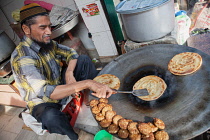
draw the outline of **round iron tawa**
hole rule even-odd
[[[169,133],[170,139],[176,140],[189,139],[201,134],[208,130],[210,127],[210,56],[194,48],[179,45],[169,44],[157,44],[155,45],[146,46],[129,52],[118,57],[103,68],[99,75],[104,74],[112,74],[117,76],[121,82],[120,90],[131,90],[136,81],[145,76],[150,75],[156,75],[164,79],[167,85],[167,89],[161,97],[153,101],[145,101],[136,98],[128,94],[114,94],[109,99],[109,104],[112,104],[114,111],[125,118],[134,120],[135,121],[140,121],[147,122],[152,121],[154,117],[158,118],[164,121],[166,126],[165,131]],[[183,52],[195,52],[201,55],[203,60],[201,68],[194,73],[183,76],[178,76],[174,75],[168,71],[168,63],[174,55]],[[96,97],[90,96],[90,100]]]

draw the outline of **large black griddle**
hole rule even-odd
[[[144,101],[131,95],[125,94],[118,94],[112,95],[109,99],[109,103],[113,105],[113,110],[117,112],[117,114],[121,115],[125,118],[134,120],[135,121],[140,121],[147,122],[152,121],[153,116],[159,118],[165,122],[166,126],[165,131],[169,132],[170,139],[177,140],[189,139],[201,134],[210,128],[210,56],[196,49],[189,47],[171,44],[158,44],[143,47],[122,55],[111,62],[103,68],[99,75],[106,74],[112,74],[117,76],[121,82],[120,90],[131,90],[135,82],[141,78],[148,75],[156,75],[164,79],[168,87],[164,93],[159,99],[152,101]],[[195,52],[201,55],[203,60],[201,68],[196,72],[192,74],[184,76],[178,76],[174,75],[168,71],[168,63],[173,56],[183,52]],[[96,97],[90,96],[90,100]]]

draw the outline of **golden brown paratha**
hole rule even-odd
[[[120,81],[119,78],[114,75],[108,74],[102,74],[104,75],[100,75],[94,78],[93,80],[106,85],[113,89],[117,89],[115,90],[119,89],[120,85]]]
[[[181,53],[174,56],[170,61],[168,65],[168,69],[172,74],[177,75],[187,75],[192,73],[196,71],[201,67],[202,63],[202,58],[198,53],[188,52],[183,52],[185,53]]]
[[[146,76],[142,78],[135,83],[133,87],[133,90],[141,89],[145,89],[146,87],[147,91],[148,89],[149,95],[145,96],[141,96],[137,97],[140,98],[140,99],[148,101],[158,99],[164,92],[167,87],[167,86],[164,80],[161,78],[157,76],[153,75],[148,75],[150,76]]]

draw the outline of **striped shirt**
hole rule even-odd
[[[66,61],[67,65],[70,60],[79,58],[75,50],[66,46],[57,43],[53,40],[53,46],[47,51],[43,48],[42,48],[36,43],[31,40],[25,36],[22,40],[11,55],[11,64],[12,70],[17,86],[22,97],[27,103],[29,109],[32,111],[33,107],[38,104],[48,102],[58,103],[60,101],[56,100],[50,99],[50,95],[51,95],[56,86],[61,84],[61,67],[60,65],[61,61]]]

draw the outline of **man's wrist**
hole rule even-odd
[[[85,80],[86,89],[87,88],[89,88],[91,83],[91,80]]]
[[[68,70],[67,73],[72,74],[75,72],[72,70]]]

